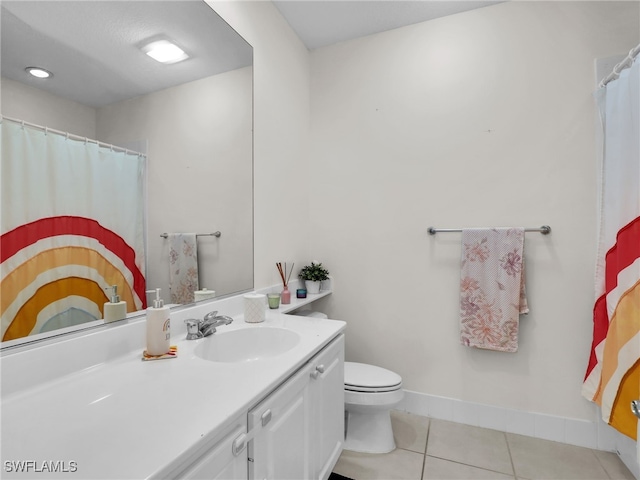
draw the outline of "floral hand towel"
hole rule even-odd
[[[170,243],[170,252],[169,256],[170,268],[170,285],[171,303],[185,304],[195,302],[194,291],[199,290],[198,281],[198,270],[196,233],[177,233],[169,235]]]
[[[466,346],[508,352],[517,352],[518,339],[519,315],[529,312],[526,300],[523,251],[524,247],[524,228],[494,228],[492,229],[464,229],[462,233],[462,250],[460,312],[460,323],[461,343]]]

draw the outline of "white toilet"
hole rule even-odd
[[[403,399],[402,380],[401,376],[389,370],[368,364],[344,362],[345,404],[345,449],[365,453],[387,453],[396,449],[392,428],[390,414],[391,409]],[[309,310],[304,310],[293,313],[299,315],[320,318],[328,318],[326,314]]]
[[[344,449],[365,453],[387,453],[395,450],[395,443],[391,423],[390,410],[404,398],[401,376],[384,368],[366,364],[350,362],[345,362],[345,422],[346,436]]]

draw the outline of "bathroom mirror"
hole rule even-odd
[[[161,288],[164,303],[170,303],[169,274],[170,237],[172,233],[197,233],[197,244],[199,289],[215,290],[215,299],[253,288],[253,267],[252,48],[203,0],[83,1],[1,1],[1,115],[10,118],[110,144],[146,154],[146,240],[145,264],[147,289]],[[170,38],[190,56],[186,60],[171,64],[158,63],[143,52],[147,41]],[[23,338],[28,341],[84,328],[101,328],[101,320]],[[40,66],[54,74],[50,81],[28,76],[25,67]],[[2,348],[20,343],[20,339],[2,343]],[[90,188],[100,189],[99,181]]]

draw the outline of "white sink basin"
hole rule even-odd
[[[194,351],[195,355],[205,360],[216,362],[224,362],[228,363],[253,361],[276,356],[284,353],[295,347],[300,341],[300,335],[290,330],[274,327],[253,327],[227,332],[217,332],[212,335],[201,340]]]

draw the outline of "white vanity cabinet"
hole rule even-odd
[[[184,479],[257,480],[309,480],[313,479],[326,480],[341,453],[344,441],[344,334],[340,334],[316,355],[245,415],[241,415],[210,442],[185,461],[189,466],[171,472],[167,477]]]
[[[274,479],[327,479],[342,450],[344,437],[344,335],[341,334],[275,391],[248,413],[249,435],[254,438],[249,444],[248,452],[249,468],[249,479],[255,480]]]
[[[310,362],[313,369],[310,375],[312,379],[309,385],[311,408],[311,457],[313,468],[311,478],[327,480],[342,451],[344,442],[344,335],[341,335],[315,358]]]
[[[249,413],[248,418],[249,428],[254,437],[248,446],[249,466],[249,479],[312,479],[311,470],[311,406],[309,389],[311,365],[307,364]]]
[[[242,415],[234,421],[219,435],[205,447],[194,453],[190,465],[184,470],[168,475],[168,477],[184,480],[245,480],[247,476],[247,462],[246,449],[241,452],[234,451],[236,439],[245,433],[247,428],[246,417]]]

